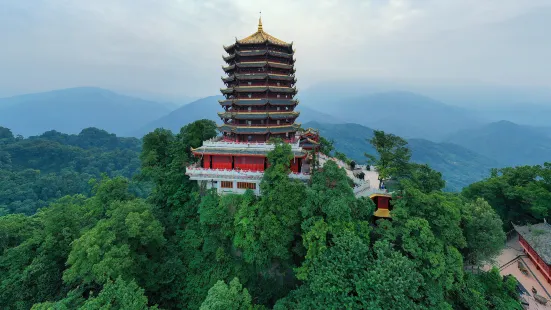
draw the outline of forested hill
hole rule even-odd
[[[201,120],[185,126],[176,134],[159,128],[143,137],[139,180],[149,182],[153,189],[146,197],[137,197],[129,188],[129,181],[121,177],[103,178],[96,183],[90,196],[74,195],[57,199],[33,215],[12,214],[0,216],[0,304],[3,309],[197,309],[206,310],[251,309],[258,310],[359,309],[520,309],[515,277],[502,277],[497,269],[472,273],[470,266],[484,266],[500,253],[506,239],[501,220],[488,202],[478,198],[476,188],[491,199],[494,186],[478,184],[467,200],[456,194],[442,192],[441,174],[424,165],[411,163],[403,151],[393,153],[391,161],[375,163],[379,172],[394,171],[403,193],[393,201],[392,221],[374,218],[375,204],[367,197],[356,198],[345,171],[331,160],[315,171],[309,183],[289,178],[292,146],[276,141],[260,186],[263,195],[257,197],[250,189],[243,195],[218,195],[214,190],[208,190],[186,177],[184,167],[195,161],[190,149],[217,135],[213,121]],[[67,136],[50,133],[49,138],[19,139],[2,129],[3,156],[6,169],[16,169],[9,160],[14,148],[21,146],[23,159],[14,166],[44,166],[47,160],[53,163],[48,169],[58,171],[64,167],[96,174],[111,163],[116,163],[112,175],[129,167],[113,158],[97,164],[84,155],[99,150],[105,155],[130,150],[99,143],[85,149],[75,136],[71,146],[50,138],[68,140]],[[401,148],[404,140],[392,135],[377,133],[377,137]],[[61,147],[64,151],[56,151],[53,147],[31,148],[34,144]],[[389,152],[373,142],[379,154]],[[525,207],[514,212],[531,212],[527,201]],[[537,174],[548,180],[548,173],[539,169]],[[539,182],[542,197],[547,182]],[[98,130],[102,142],[111,140]],[[1,188],[17,188],[10,184]],[[508,185],[504,178],[499,184]]]
[[[77,135],[71,135],[50,131],[38,136],[26,138],[14,136],[9,129],[0,126],[0,213],[18,213],[33,214],[38,209],[57,199],[66,195],[81,194],[90,195],[93,184],[88,182],[93,178],[100,178],[103,173],[110,177],[121,176],[131,178],[140,168],[139,155],[141,148],[141,140],[134,138],[121,138],[102,130],[94,128],[87,128]],[[135,191],[140,191],[136,186]]]
[[[481,180],[489,175],[490,169],[503,166],[496,161],[461,146],[450,143],[437,143],[422,139],[408,139],[408,146],[412,152],[412,159],[414,162],[427,164],[436,170],[442,173],[446,183],[446,189],[452,191],[459,191],[464,187],[474,182]],[[374,155],[375,151],[367,139],[373,138],[373,129],[357,124],[326,124],[315,122],[303,123],[304,128],[311,127],[319,129],[321,135],[329,139],[334,140],[336,150],[343,153],[348,157],[361,164],[366,161],[365,153]]]

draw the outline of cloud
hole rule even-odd
[[[323,80],[367,77],[448,78],[470,78],[502,83],[550,83],[551,77],[546,53],[551,51],[549,40],[543,42],[540,37],[525,39],[535,30],[529,27],[511,35],[511,23],[521,16],[542,10],[548,0],[376,0],[366,1],[306,0],[300,1],[202,0],[104,0],[82,1],[44,0],[22,1],[0,0],[0,42],[4,42],[0,59],[0,89],[4,92],[24,92],[85,85],[90,85],[128,91],[139,91],[198,96],[214,94],[221,85],[223,44],[232,44],[235,37],[244,37],[255,31],[258,16],[261,9],[265,31],[284,40],[293,41],[297,50],[297,72],[300,87],[306,87]],[[549,21],[544,26],[551,27],[551,18],[541,18]]]

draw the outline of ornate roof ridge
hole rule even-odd
[[[237,40],[237,43],[244,44],[253,44],[264,43],[268,42],[277,45],[285,46],[289,46],[293,44],[292,43],[288,43],[273,36],[264,31],[263,28],[261,19],[260,17],[259,22],[257,32],[256,32],[249,36],[240,40]]]

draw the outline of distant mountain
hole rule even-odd
[[[422,139],[408,139],[408,146],[412,151],[412,160],[419,163],[425,163],[430,165],[434,169],[441,172],[447,183],[447,190],[454,191],[459,191],[463,187],[487,177],[491,168],[500,167],[500,163],[460,146],[449,143],[437,143]],[[361,163],[365,162],[364,153],[375,154],[375,151],[368,141],[373,135],[373,129],[357,124],[326,124],[315,122],[311,122],[304,125],[304,127],[310,127],[319,129],[322,136],[335,141],[335,146],[338,151],[345,153],[348,157]]]
[[[446,141],[460,145],[509,166],[514,165],[533,165],[551,161],[551,137],[542,129],[538,129],[533,127],[520,125],[507,121],[500,121],[470,129],[457,132],[447,137]]]
[[[224,97],[220,96],[209,96],[185,105],[141,127],[133,132],[133,136],[140,137],[158,128],[164,128],[176,133],[180,131],[180,128],[191,122],[201,119],[208,119],[219,123],[220,119],[216,113],[222,111],[222,109],[218,101]]]
[[[425,138],[431,140],[439,140],[447,135],[457,131],[484,123],[467,110],[445,104],[421,95],[409,92],[384,92],[337,101],[332,104],[325,104],[322,111],[343,120],[364,125],[369,127],[394,133],[407,138]]]
[[[551,117],[551,105],[534,104],[524,103],[520,103],[518,104],[503,104],[487,106],[480,106],[473,108],[473,112],[490,122],[498,122],[502,120],[506,120],[517,124],[531,126],[549,126]]]
[[[0,98],[0,125],[11,129],[14,133],[26,136],[37,135],[47,131],[54,130],[71,134],[79,133],[82,129],[90,127],[97,127],[119,135],[127,135],[129,131],[164,115],[170,111],[167,107],[159,103],[121,95],[105,89],[86,87],[82,87],[4,98]]]
[[[196,120],[203,119],[208,119],[220,123],[221,121],[216,112],[223,111],[218,101],[224,98],[221,96],[212,96],[200,99],[185,105],[171,112],[170,113],[143,126],[133,132],[133,136],[140,137],[152,131],[157,128],[163,128],[168,129],[174,132],[179,132],[181,127]],[[336,123],[343,122],[336,118],[303,105],[299,104],[296,109],[301,113],[296,122],[302,123],[316,120],[326,123]]]

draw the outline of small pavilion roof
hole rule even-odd
[[[391,218],[390,211],[387,209],[381,209],[383,208],[376,210],[373,215],[376,217],[383,218]]]
[[[551,226],[546,222],[542,223],[523,226],[512,225],[515,229],[523,238],[545,262],[546,264],[551,265]]]

